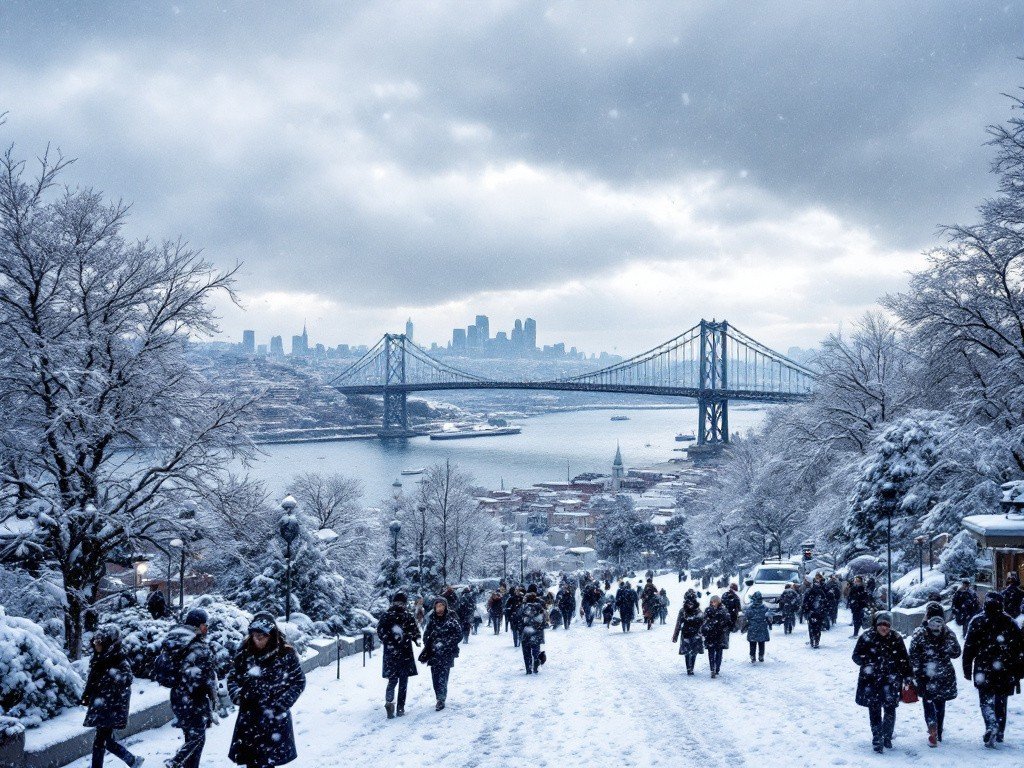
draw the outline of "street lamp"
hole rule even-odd
[[[881,492],[886,513],[887,524],[886,529],[887,569],[887,610],[891,612],[892,606],[892,555],[891,540],[893,507],[897,493],[895,486],[890,482],[886,482],[882,487]]]
[[[144,554],[138,554],[134,559],[134,567],[133,584],[134,592],[138,591],[142,583],[142,578],[148,570],[148,563],[149,557]],[[133,595],[136,599],[138,597]]]
[[[392,535],[392,544],[393,558],[397,560],[398,548],[398,539],[401,528],[401,524],[398,520],[394,520],[389,524],[389,529]]]
[[[183,609],[184,605],[184,580],[185,558],[185,549],[183,540],[179,538],[174,538],[169,541],[169,546],[180,549],[179,584],[179,609]]]
[[[520,551],[520,583],[521,585],[525,582],[524,573],[524,551],[525,537],[522,531],[516,533],[516,538],[518,542]]]
[[[654,552],[650,550],[645,550],[640,553],[645,558],[647,567],[646,571],[651,571],[651,558],[654,554]]]
[[[426,515],[426,505],[421,503],[417,505],[417,510],[421,526],[419,530],[418,564],[417,577],[419,597],[424,598],[423,585],[423,567],[424,545],[424,538]]]
[[[507,550],[509,545],[509,541],[501,541],[499,545],[501,547],[503,555],[503,563],[502,574],[501,578],[504,580],[507,576]]]
[[[919,555],[919,583],[923,583],[923,545],[926,538],[922,535],[916,537],[914,540],[918,547]]]
[[[281,506],[284,511],[279,524],[279,532],[286,545],[286,589],[285,622],[290,621],[291,575],[291,546],[299,532],[298,518],[293,514],[298,502],[290,494],[281,501]]]

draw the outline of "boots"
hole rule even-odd
[[[436,711],[440,711],[444,709],[445,707],[445,701],[442,699],[438,699],[436,703],[435,710]]]
[[[385,707],[387,719],[393,719],[395,716],[395,706],[393,702],[386,702]]]
[[[936,748],[938,744],[937,729],[937,725],[928,725],[928,741],[929,747]]]

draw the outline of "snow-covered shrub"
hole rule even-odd
[[[946,587],[946,577],[941,571],[935,570],[926,571],[924,575],[924,581],[919,583],[916,570],[893,583],[893,603],[902,608],[915,608],[924,605],[932,599],[935,594],[941,594]]]
[[[12,738],[24,732],[25,727],[21,721],[16,718],[0,715],[0,737],[8,738]]]
[[[62,588],[46,575],[35,577],[22,570],[0,567],[0,595],[2,595],[2,605],[9,614],[25,617],[43,625],[47,619],[54,620],[56,616],[60,616],[63,597]],[[63,622],[57,617],[60,635],[63,636]]]
[[[978,559],[979,551],[977,540],[966,530],[959,533],[951,539],[940,555],[939,562],[939,568],[950,581],[957,581],[965,578],[974,579],[979,569]]]
[[[43,631],[41,627],[28,619],[9,616],[0,608],[0,716],[17,719],[26,727],[36,727],[65,708],[79,704],[84,687],[84,681],[63,652]]]
[[[299,613],[292,613],[288,623],[282,618],[277,618],[277,625],[288,643],[293,646],[300,656],[304,653],[316,632],[315,624],[309,617]]]
[[[160,646],[165,635],[176,623],[171,619],[153,619],[147,609],[137,606],[130,606],[114,613],[103,615],[101,623],[108,623],[116,625],[121,630],[122,646],[131,664],[135,676],[149,678],[152,673],[152,667],[160,651]]]

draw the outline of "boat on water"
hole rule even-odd
[[[494,436],[519,434],[523,430],[519,427],[505,427],[497,428],[486,427],[466,430],[453,430],[430,433],[428,437],[432,440],[447,440]]]
[[[680,433],[676,435],[675,440],[678,442],[692,441],[696,440],[696,436],[692,433]]]
[[[404,469],[400,471],[400,474],[404,476],[410,476],[423,474],[426,471],[425,468],[414,468],[412,469]]]
[[[611,421],[625,421],[630,420],[630,417],[625,415],[615,415],[610,418]]]

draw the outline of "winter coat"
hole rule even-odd
[[[543,607],[539,601],[527,600],[519,610],[519,620],[521,628],[521,642],[525,645],[539,645],[544,644],[545,640],[544,632],[546,621]]]
[[[704,616],[696,599],[685,599],[683,607],[679,610],[672,638],[673,642],[680,641],[679,653],[683,655],[697,653],[703,653],[703,638],[701,631],[704,621]]]
[[[828,579],[824,585],[824,589],[828,598],[828,603],[831,608],[839,605],[842,593],[842,588],[838,580]]]
[[[211,647],[204,637],[188,626],[176,626],[168,632],[161,647],[161,654],[167,653],[176,675],[176,683],[171,687],[170,703],[177,727],[184,729],[208,728],[212,721],[212,715],[218,704],[216,663]]]
[[[852,611],[864,611],[868,609],[872,601],[870,596],[866,588],[863,584],[852,584],[847,597],[847,607]]]
[[[439,619],[433,609],[429,615],[428,622],[423,637],[424,647],[429,654],[427,664],[432,667],[453,667],[455,658],[460,654],[459,645],[462,639],[462,626],[460,620],[451,610],[446,608],[444,616]]]
[[[770,642],[770,630],[772,621],[771,613],[764,604],[763,599],[752,597],[750,603],[744,614],[746,624],[745,629],[748,642]]]
[[[635,615],[636,610],[639,606],[639,602],[635,591],[627,586],[624,585],[618,589],[615,599],[615,603],[622,621],[632,621]]]
[[[556,603],[563,616],[567,615],[571,616],[575,613],[576,605],[576,599],[571,589],[566,588],[560,589],[556,598]]]
[[[518,612],[523,602],[523,595],[516,591],[509,595],[505,602],[505,614],[509,619],[510,623],[518,629]]]
[[[802,603],[802,611],[810,623],[815,624],[819,624],[823,622],[827,614],[829,598],[823,585],[818,582],[816,582],[804,592]]]
[[[644,587],[641,600],[643,614],[646,621],[652,621],[656,618],[660,605],[660,600],[657,589],[652,585],[648,585]]]
[[[902,635],[892,629],[885,638],[875,629],[869,629],[859,636],[851,658],[860,668],[855,703],[863,707],[897,705],[900,701],[904,681],[914,675],[910,660]]]
[[[600,588],[597,584],[592,582],[583,589],[582,596],[582,606],[585,610],[588,607],[596,605],[600,600],[602,594]]]
[[[721,598],[722,604],[727,610],[731,618],[734,625],[741,611],[741,603],[739,597],[736,592],[731,589],[726,589]]]
[[[476,601],[472,593],[466,591],[458,599],[456,610],[460,622],[463,627],[471,626],[473,618],[476,612]]]
[[[801,600],[799,595],[795,589],[788,589],[783,591],[779,598],[779,604],[780,612],[785,616],[790,618],[794,617],[799,609]]]
[[[101,653],[96,653],[91,657],[86,685],[83,694],[82,701],[88,708],[84,723],[85,727],[122,729],[127,726],[133,677],[131,666],[119,640]]]
[[[1012,583],[1006,587],[1002,591],[1004,611],[1011,619],[1016,617],[1021,614],[1024,601],[1024,591],[1016,583]]]
[[[976,591],[970,588],[966,589],[958,588],[953,594],[951,605],[953,617],[956,623],[964,627],[969,623],[972,617],[981,612],[982,608],[981,603]]]
[[[504,611],[504,607],[502,598],[499,593],[490,597],[486,605],[488,615],[493,619],[502,618]]]
[[[414,641],[418,643],[421,637],[420,629],[414,618],[402,604],[392,604],[384,613],[379,620],[376,631],[383,650],[382,673],[383,678],[416,676],[418,674],[413,646]]]
[[[708,648],[728,648],[730,633],[734,622],[731,615],[724,605],[720,604],[718,607],[710,606],[705,610],[701,633]]]
[[[290,645],[283,644],[258,655],[245,646],[235,657],[227,678],[228,691],[232,701],[239,707],[229,751],[229,757],[234,763],[274,766],[288,763],[297,757],[292,721],[290,710],[304,690],[306,682],[297,653]]]
[[[938,634],[931,632],[926,625],[916,629],[911,637],[909,652],[917,692],[922,698],[934,701],[948,701],[957,697],[956,673],[951,660],[961,656],[961,647],[954,633],[945,625]]]
[[[153,619],[161,619],[167,615],[167,603],[162,591],[156,589],[147,597],[146,607]]]
[[[1024,650],[1024,637],[1014,621],[998,607],[988,603],[982,613],[973,617],[968,626],[964,643],[962,660],[964,675],[972,678],[976,687],[983,693],[1010,695],[1014,693],[1016,684],[1024,672],[1022,668],[1022,654]]]

